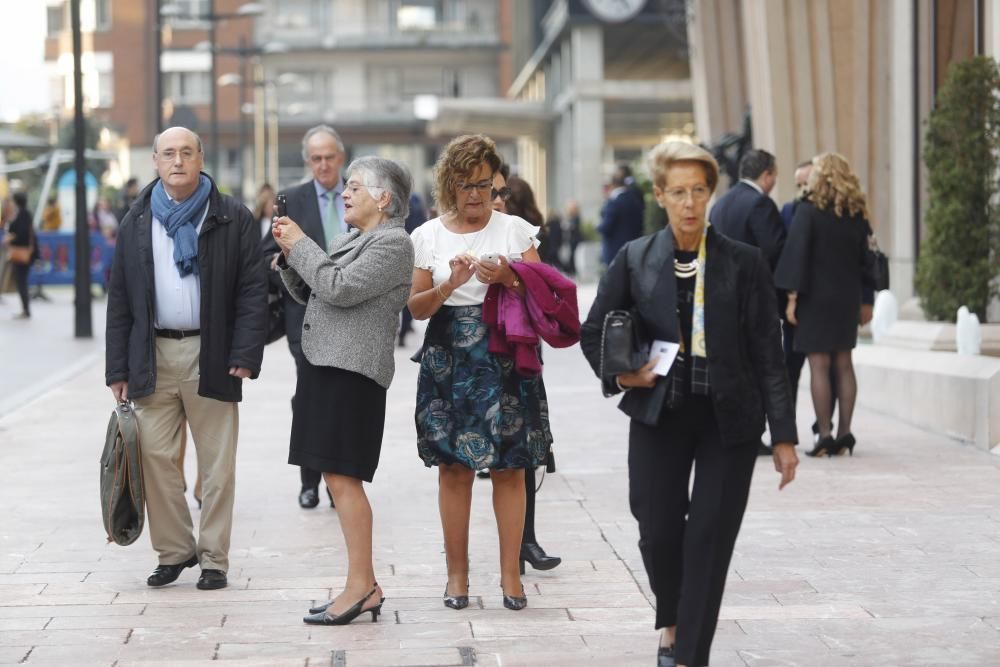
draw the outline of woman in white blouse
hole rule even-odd
[[[408,305],[415,319],[430,319],[421,356],[416,412],[419,455],[426,465],[439,467],[439,501],[446,552],[448,579],[444,595],[444,605],[458,610],[468,606],[469,582],[468,539],[472,492],[475,470],[490,468],[493,487],[493,502],[499,534],[503,605],[515,611],[527,605],[518,569],[525,508],[524,469],[544,462],[552,440],[542,377],[518,375],[512,360],[487,351],[488,331],[482,320],[482,305],[490,284],[497,283],[525,294],[510,261],[539,262],[537,228],[520,218],[491,209],[493,178],[502,163],[492,140],[479,134],[458,137],[447,146],[436,164],[435,195],[441,215],[412,232],[416,264]]]

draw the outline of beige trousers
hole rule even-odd
[[[139,430],[147,515],[152,545],[158,554],[159,564],[177,565],[197,554],[201,568],[228,571],[235,487],[235,459],[238,431],[238,404],[198,396],[200,337],[195,336],[182,339],[156,338],[156,359],[157,377],[155,391],[149,396],[134,400]],[[184,494],[184,481],[181,469],[182,441],[185,424],[189,424],[193,437],[199,470],[203,480],[203,498],[198,539],[194,538],[192,518]]]

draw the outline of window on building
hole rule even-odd
[[[187,105],[206,104],[210,102],[211,94],[211,87],[210,74],[206,72],[165,72],[164,77],[164,91],[165,97],[170,99],[175,105]]]
[[[308,116],[313,116],[320,113],[328,108],[330,99],[329,94],[331,73],[327,71],[318,71],[302,70],[280,72],[276,78],[278,86],[279,113],[283,115]]]
[[[395,0],[394,16],[396,28],[401,31],[414,30],[430,30],[435,28],[439,20],[441,4],[438,0]]]
[[[284,0],[274,14],[277,27],[302,29],[309,28],[319,29],[325,26],[327,22],[325,10],[329,3],[321,0]]]
[[[201,17],[209,15],[211,0],[171,0],[170,4],[177,7],[176,18],[183,20],[197,20]]]
[[[94,0],[95,4],[95,29],[98,31],[108,31],[111,27],[112,16],[111,11],[111,0]]]
[[[48,6],[46,10],[47,16],[47,32],[48,36],[53,37],[57,36],[63,30],[65,19],[65,3],[59,3],[61,4]]]
[[[108,108],[112,107],[114,103],[113,86],[113,72],[98,72],[98,98],[96,106],[100,108]]]

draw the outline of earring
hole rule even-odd
[[[383,207],[382,206],[378,206],[377,208],[380,213],[383,211]]]

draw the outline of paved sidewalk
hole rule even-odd
[[[298,471],[285,464],[294,368],[283,341],[267,349],[263,379],[249,384],[243,403],[230,588],[219,591],[196,591],[196,572],[188,569],[174,586],[153,590],[144,583],[156,560],[145,537],[129,548],[105,545],[98,508],[98,461],[111,402],[99,360],[35,400],[0,418],[0,662],[51,665],[207,664],[232,659],[248,665],[652,665],[657,639],[633,521],[627,507],[626,419],[604,398],[577,348],[546,351],[546,375],[559,472],[546,478],[538,497],[538,534],[545,549],[565,559],[556,570],[525,575],[529,607],[518,614],[502,608],[497,572],[496,535],[487,481],[476,481],[471,547],[473,604],[461,613],[442,607],[445,571],[436,501],[436,477],[416,457],[412,417],[417,366],[406,360],[418,341],[397,355],[397,377],[389,393],[387,429],[380,468],[369,490],[375,513],[376,572],[388,598],[380,622],[328,628],[305,627],[299,620],[311,602],[326,599],[345,574],[345,558],[336,512],[324,506],[308,512],[297,508]],[[798,480],[780,494],[769,460],[759,460],[751,501],[735,555],[712,657],[712,665],[1000,665],[1000,458],[863,411],[857,417],[858,446],[854,458],[803,460]],[[800,433],[807,435],[809,400],[800,396]]]

